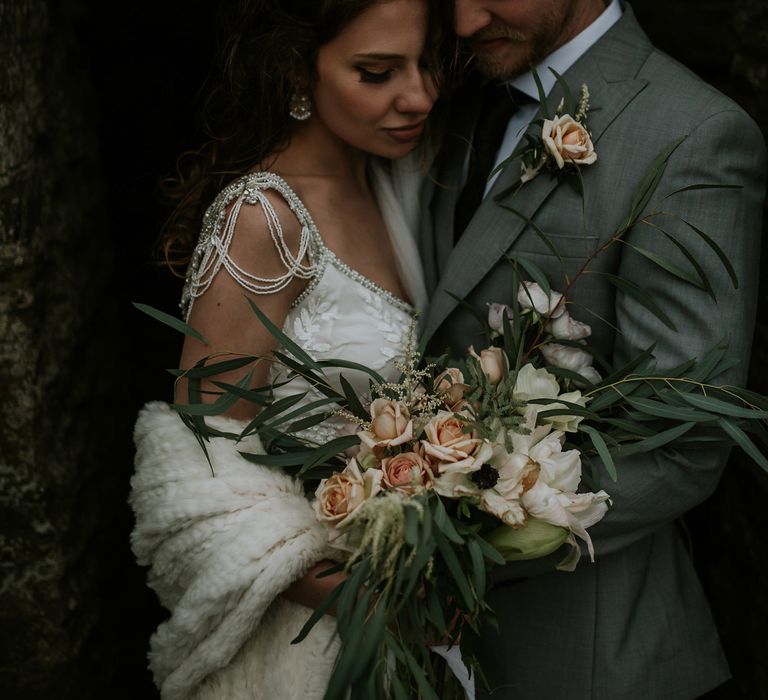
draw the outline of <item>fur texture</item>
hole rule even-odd
[[[264,453],[257,437],[237,444],[225,438],[213,438],[207,445],[214,473],[192,433],[167,404],[154,402],[142,409],[135,428],[136,467],[130,499],[136,518],[131,544],[139,563],[149,567],[148,582],[171,615],[158,628],[151,641],[150,665],[163,700],[239,700],[265,698],[293,699],[322,697],[337,651],[334,621],[326,616],[300,645],[289,645],[312,611],[278,597],[281,592],[317,562],[329,556],[326,531],[317,521],[299,483],[277,470],[247,462],[238,452]],[[208,422],[220,430],[239,432],[243,425],[220,417]]]

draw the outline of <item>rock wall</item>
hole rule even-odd
[[[76,1],[0,0],[0,387],[0,548],[3,563],[0,572],[0,696],[7,698],[103,698],[120,665],[124,609],[130,598],[122,581],[130,561],[127,555],[128,512],[124,504],[130,452],[128,425],[121,404],[126,398],[119,371],[123,361],[110,289],[112,262],[111,243],[103,202],[98,147],[94,130],[96,110],[85,60],[72,32],[73,19],[81,9]]]

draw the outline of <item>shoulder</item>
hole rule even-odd
[[[227,232],[221,229],[225,220],[231,218],[230,223],[245,235],[251,233],[256,234],[255,238],[262,238],[259,234],[269,231],[278,226],[284,234],[296,233],[301,230],[307,219],[306,210],[298,197],[282,178],[271,173],[258,172],[247,174],[238,178],[222,190],[208,209],[205,216],[203,235],[207,233],[220,237]]]
[[[294,249],[299,245],[302,230],[306,223],[298,209],[303,207],[298,198],[283,181],[277,178],[260,174],[253,174],[245,179],[241,196],[227,205],[226,219],[230,224],[234,233],[231,249],[234,255],[239,251],[264,252],[283,247]]]
[[[710,157],[720,162],[727,161],[729,153],[738,154],[739,158],[747,158],[757,168],[764,167],[766,156],[766,144],[761,130],[752,117],[736,102],[699,77],[684,65],[659,50],[654,48],[640,75],[648,79],[648,86],[641,98],[645,106],[644,115],[651,124],[664,125],[664,131],[673,132],[686,137],[692,147],[708,150]]]
[[[591,70],[597,70],[606,83],[605,89],[615,90],[620,97],[624,93],[620,86],[627,81],[634,81],[642,86],[630,104],[621,114],[621,118],[637,122],[639,128],[655,132],[660,124],[664,132],[674,131],[688,133],[717,115],[724,115],[715,121],[719,124],[731,122],[745,127],[752,133],[758,127],[738,104],[698,76],[690,69],[655,46],[643,30],[630,6],[625,6],[623,16],[588,52],[593,61]]]
[[[213,202],[205,214],[202,231],[189,268],[182,303],[187,316],[194,301],[211,287],[243,289],[255,294],[269,294],[282,291],[296,279],[305,280],[313,275],[313,226],[303,203],[283,179],[271,173],[253,173],[241,177],[226,186]]]

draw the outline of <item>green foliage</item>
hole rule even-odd
[[[464,627],[470,625],[476,629],[490,616],[484,599],[490,565],[503,562],[498,553],[477,531],[450,514],[435,493],[424,493],[410,499],[392,495],[372,501],[389,501],[355,520],[355,527],[365,532],[379,527],[379,534],[367,536],[362,540],[346,566],[348,576],[310,617],[293,643],[299,643],[329,608],[335,606],[341,649],[325,696],[326,700],[405,698],[442,698],[435,689],[444,688],[446,669],[440,659],[429,651],[428,645],[439,640],[457,639]],[[388,514],[382,518],[373,510],[384,507]]]

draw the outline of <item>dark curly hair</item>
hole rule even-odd
[[[204,211],[220,190],[255,165],[288,146],[291,134],[289,102],[293,89],[291,77],[302,74],[313,75],[319,48],[337,36],[345,26],[370,7],[384,0],[231,0],[223,5],[222,29],[225,39],[218,66],[208,81],[203,109],[203,128],[208,140],[198,151],[184,153],[177,161],[176,173],[162,182],[162,191],[170,200],[173,210],[162,232],[159,243],[165,261],[175,272],[182,272],[188,262],[199,232]],[[428,52],[439,85],[444,83],[454,52],[450,30],[453,3],[446,0],[426,0],[429,9]]]

